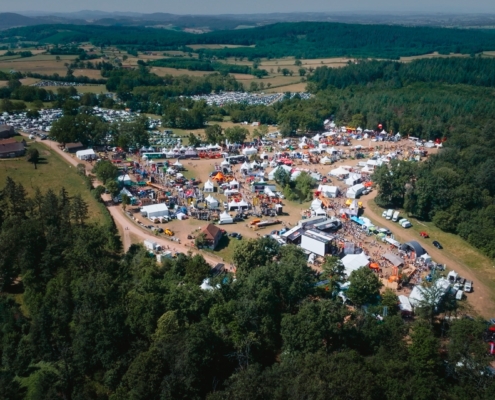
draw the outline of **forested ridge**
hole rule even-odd
[[[368,25],[314,22],[299,22],[297,23],[278,23],[250,29],[218,31],[197,35],[169,30],[149,28],[87,25],[42,25],[10,29],[0,33],[0,38],[7,42],[22,40],[35,41],[40,43],[63,44],[74,42],[90,42],[97,46],[131,46],[140,50],[159,50],[176,49],[193,44],[230,44],[255,47],[245,47],[221,49],[203,49],[198,52],[206,55],[219,57],[276,58],[291,56],[306,58],[333,57],[340,56],[395,58],[411,55],[425,54],[437,51],[443,54],[456,53],[475,54],[485,50],[495,50],[495,35],[488,30],[470,30],[423,27],[408,27],[384,25]]]
[[[233,257],[238,266],[236,279],[226,274],[210,279],[213,290],[202,290],[199,285],[210,273],[210,267],[201,256],[182,255],[158,265],[142,247],[134,246],[124,255],[113,229],[87,223],[84,202],[63,190],[59,193],[36,191],[32,197],[26,196],[23,187],[9,179],[0,192],[0,267],[1,279],[0,312],[0,398],[5,399],[250,399],[298,399],[302,398],[335,399],[492,399],[495,394],[495,380],[486,372],[489,361],[483,337],[485,322],[468,319],[456,320],[440,328],[432,317],[435,308],[424,306],[415,323],[407,323],[399,316],[395,294],[387,290],[381,298],[377,295],[380,284],[375,274],[366,268],[352,274],[348,295],[357,305],[368,304],[368,309],[350,310],[332,296],[343,270],[337,259],[329,258],[320,277],[307,267],[305,254],[295,246],[280,247],[269,238],[241,241]],[[447,313],[455,313],[455,303],[448,300],[440,306]],[[329,279],[329,289],[314,287],[318,279]],[[388,306],[388,315],[381,321],[374,316]]]

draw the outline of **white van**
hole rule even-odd
[[[399,218],[399,211],[395,211],[393,215],[392,220],[393,222],[397,222]]]
[[[393,209],[389,209],[387,212],[386,217],[387,220],[390,220],[392,218],[394,211]]]

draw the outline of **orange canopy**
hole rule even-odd
[[[212,179],[218,180],[222,180],[224,179],[224,175],[220,172]]]
[[[369,266],[369,268],[374,269],[380,269],[379,265],[376,263],[371,263]]]
[[[365,182],[364,185],[366,187],[371,187],[373,183],[371,182]]]

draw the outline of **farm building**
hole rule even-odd
[[[23,143],[19,142],[14,143],[0,144],[0,158],[10,158],[24,156],[25,152],[25,147]]]
[[[84,150],[84,147],[82,143],[78,142],[74,143],[67,143],[65,146],[65,150],[70,153],[76,153],[77,151]]]
[[[216,226],[212,224],[208,224],[202,231],[205,235],[206,239],[208,243],[208,247],[212,250],[213,250],[217,247],[219,242],[223,235],[221,229]]]
[[[15,136],[15,131],[13,126],[7,125],[0,125],[0,139],[11,138],[9,137]]]

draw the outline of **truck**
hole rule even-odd
[[[393,209],[389,209],[387,212],[386,217],[387,220],[390,220],[392,218],[394,211]]]
[[[399,211],[395,211],[393,214],[392,220],[393,222],[397,222],[399,218]]]

